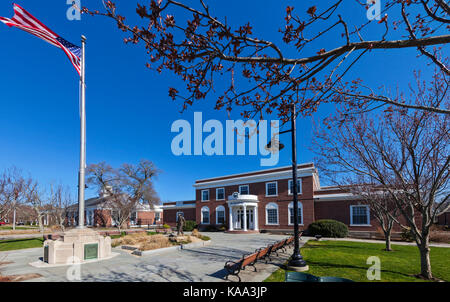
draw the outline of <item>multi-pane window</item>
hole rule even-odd
[[[134,225],[135,224],[137,223],[137,212],[135,211],[134,210],[131,214],[130,219],[130,223]]]
[[[158,212],[156,213],[155,214],[155,221],[160,221],[160,213]]]
[[[202,217],[202,224],[209,224],[210,222],[209,212],[209,208],[207,207],[203,207],[201,211]]]
[[[297,182],[297,194],[301,194],[302,193],[301,190],[302,190],[301,183],[301,179],[298,179]],[[289,183],[288,194],[291,195],[293,194],[293,180],[289,180]]]
[[[351,212],[351,224],[354,225],[368,225],[370,221],[369,211],[369,207],[366,205],[360,205],[356,206],[350,206]]]
[[[209,190],[202,190],[201,193],[201,200],[204,201],[209,201]]]
[[[272,203],[271,203],[266,206],[266,223],[269,224],[278,224],[278,207],[276,204]]]
[[[217,189],[216,190],[216,200],[224,200],[225,198],[225,192],[224,188],[219,188]]]
[[[277,188],[277,182],[269,182],[271,183],[266,183],[266,196],[276,196],[278,195]]]
[[[289,224],[294,224],[294,205],[292,201],[289,205]],[[302,203],[298,202],[298,222],[299,224],[303,224],[302,215]]]
[[[242,195],[248,195],[249,193],[249,186],[247,185],[243,185],[239,186],[239,193]]]
[[[225,222],[225,208],[222,206],[220,206],[216,208],[216,223],[219,224],[224,224]]]

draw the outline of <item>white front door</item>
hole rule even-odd
[[[235,229],[242,229],[243,225],[243,212],[242,208],[237,208],[235,212]]]
[[[244,207],[235,206],[231,208],[231,212],[232,226],[233,230],[243,230],[244,226]],[[255,216],[257,212],[255,207],[248,207],[246,210],[246,220],[247,230],[257,230],[258,228],[258,220],[256,216]]]
[[[247,209],[247,223],[248,229],[253,230],[254,230],[254,209]]]

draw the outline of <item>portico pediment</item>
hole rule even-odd
[[[253,195],[247,194],[246,195],[240,194],[236,192],[232,195],[229,196],[228,199],[227,203],[237,203],[250,202],[255,203],[259,202],[258,197],[257,195]]]

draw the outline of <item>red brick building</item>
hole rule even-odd
[[[251,172],[197,180],[194,185],[196,192],[195,201],[173,203],[164,205],[164,222],[172,225],[176,224],[177,213],[182,212],[187,220],[195,220],[202,228],[209,225],[224,226],[231,232],[256,232],[266,230],[291,231],[294,217],[292,195],[292,167],[288,166]],[[377,231],[379,224],[370,212],[369,206],[362,203],[358,198],[335,187],[321,187],[318,172],[313,163],[298,165],[298,186],[299,218],[301,229],[306,229],[311,222],[320,219],[335,219],[348,225],[350,231],[372,232]]]
[[[196,200],[192,201],[182,201],[165,203],[163,207],[164,215],[164,223],[172,226],[176,226],[178,214],[180,214],[187,220],[196,221]]]
[[[437,224],[440,225],[445,226],[449,226],[450,224],[450,210],[446,210],[448,211],[444,212],[437,216]]]
[[[113,209],[108,202],[109,197],[105,194],[102,193],[99,197],[92,198],[85,201],[85,222],[87,226],[100,227],[112,227],[117,225],[116,221],[114,221],[112,213]],[[163,211],[161,207],[157,205],[151,206],[147,204],[138,203],[136,206],[127,224],[127,227],[155,225],[162,225],[163,221]],[[78,222],[78,203],[68,208],[66,219],[66,224],[69,226],[76,226]]]

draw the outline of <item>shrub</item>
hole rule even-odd
[[[164,224],[163,227],[165,229],[170,229],[171,228],[168,224]]]
[[[408,227],[406,228],[404,228],[401,233],[401,238],[403,241],[412,242],[414,241],[414,237],[412,233],[410,228]]]
[[[195,228],[192,232],[191,236],[196,237],[204,241],[208,241],[212,239],[211,238],[207,236],[203,235],[196,229]]]
[[[193,231],[196,227],[197,229],[197,224],[196,222],[191,220],[187,220],[184,226],[183,227],[183,231]]]
[[[208,241],[212,239],[211,238],[207,236],[201,235],[200,239],[204,241]]]
[[[430,241],[434,242],[443,243],[450,243],[450,233],[447,231],[431,231],[430,234]]]
[[[217,232],[222,231],[221,226],[213,225],[205,225],[201,227],[201,230],[207,232]]]
[[[199,232],[198,229],[193,229],[192,234],[190,235],[197,237],[201,234]]]
[[[131,245],[136,246],[142,251],[155,249],[168,247],[173,245],[166,236],[162,235],[154,235],[150,236],[145,233],[135,233],[131,234],[112,240],[112,246],[115,247],[121,245]]]
[[[207,227],[206,225],[206,230],[204,231],[211,232],[217,232],[218,230],[217,226],[213,225],[208,225]]]
[[[172,244],[166,236],[162,235],[155,235],[153,236],[149,236],[144,240],[141,241],[139,245],[140,250],[144,251],[162,248],[168,247],[172,246]]]
[[[51,227],[50,225],[50,230],[53,231],[61,231],[61,229],[62,231],[61,226],[57,225],[52,225]]]
[[[344,223],[334,220],[323,219],[325,220],[318,220],[310,224],[307,231],[309,236],[313,236],[320,235],[324,237],[343,238],[348,235],[348,227]]]

